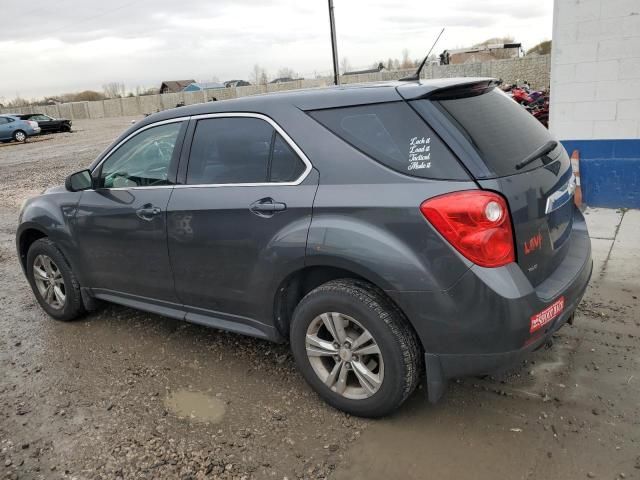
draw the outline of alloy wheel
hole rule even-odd
[[[316,317],[309,325],[306,336],[306,352],[310,363],[316,374],[325,385],[333,391],[348,399],[365,399],[374,395],[382,385],[384,374],[384,363],[381,351],[371,333],[352,317],[336,312],[327,312]]]
[[[64,308],[66,297],[64,280],[61,271],[52,259],[48,255],[41,254],[35,257],[33,265],[33,275],[36,286],[41,297],[49,306],[57,310]]]
[[[16,132],[15,137],[15,139],[19,142],[24,142],[26,138],[26,135],[22,132]]]

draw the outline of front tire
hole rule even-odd
[[[37,240],[30,246],[27,256],[27,277],[38,303],[48,315],[57,320],[66,321],[74,320],[85,313],[78,281],[65,258],[54,242],[45,237]]]
[[[305,379],[316,392],[333,407],[354,415],[364,417],[380,417],[390,414],[404,402],[417,386],[422,370],[422,358],[420,346],[415,333],[397,307],[380,291],[368,283],[350,279],[331,281],[316,288],[303,298],[294,311],[290,332],[290,341],[294,358]]]

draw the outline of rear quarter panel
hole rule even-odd
[[[473,181],[455,181],[427,180],[399,173],[377,162],[342,140],[300,109],[286,110],[274,109],[270,114],[288,133],[305,153],[319,173],[319,186],[314,202],[312,219],[308,237],[305,263],[310,266],[317,265],[331,266],[350,270],[386,290],[445,290],[466,272],[471,264],[450,247],[423,217],[419,209],[421,203],[428,198],[453,191],[478,188]]]
[[[350,270],[371,281],[384,290],[403,291],[439,291],[448,288],[468,270],[470,263],[451,248],[431,226],[421,214],[419,207],[424,200],[433,196],[456,190],[474,188],[468,182],[435,182],[423,181],[412,183],[341,185],[320,185],[316,197],[307,246],[307,265],[329,265]]]

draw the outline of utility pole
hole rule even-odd
[[[333,0],[328,0],[329,11],[330,27],[331,35],[332,53],[333,59],[334,81],[335,86],[340,84],[338,58],[336,38]]]

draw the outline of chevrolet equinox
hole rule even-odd
[[[54,319],[69,321],[94,308],[99,299],[174,318],[278,342],[288,341],[299,369],[310,386],[332,406],[355,415],[373,417],[386,415],[401,405],[424,375],[429,401],[438,401],[451,377],[489,373],[548,343],[551,335],[572,317],[590,278],[592,267],[590,241],[583,216],[573,203],[575,180],[566,151],[539,122],[497,88],[494,79],[462,79],[397,82],[293,91],[176,108],[149,116],[128,129],[85,170],[70,175],[64,184],[27,201],[21,211],[16,242],[22,266],[39,304]]]

